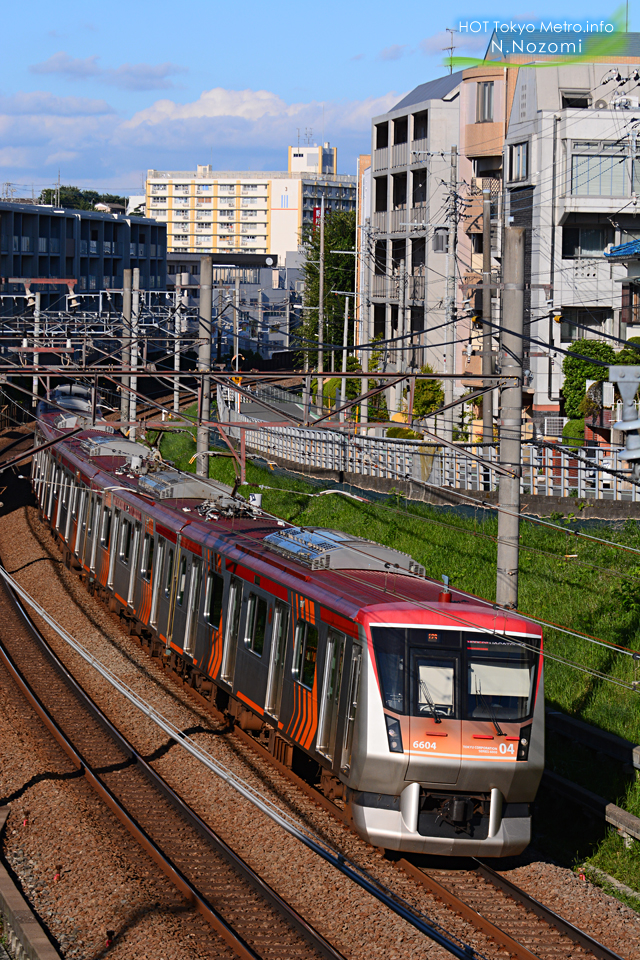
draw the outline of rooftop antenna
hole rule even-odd
[[[446,28],[446,31],[451,34],[451,38],[450,45],[445,48],[441,48],[444,50],[448,50],[450,54],[449,73],[452,74],[452,63],[453,53],[455,49],[454,39],[453,34],[458,31],[454,28]]]
[[[306,145],[309,146],[311,145],[311,141],[313,134],[313,130],[309,127],[305,127],[305,135]]]
[[[297,145],[298,151],[299,153],[300,145],[300,128],[297,128]]]

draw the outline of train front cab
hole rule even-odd
[[[530,842],[531,826],[530,806],[536,795],[544,764],[544,705],[540,632],[520,620],[513,630],[513,618],[504,636],[494,635],[493,619],[485,614],[485,630],[415,623],[415,610],[390,624],[371,618],[365,626],[369,654],[364,678],[354,764],[347,782],[349,803],[356,830],[371,843],[383,848],[429,854],[482,856],[506,856],[520,853]],[[469,607],[465,604],[460,617],[469,623]]]

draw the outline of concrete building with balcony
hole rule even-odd
[[[198,166],[195,171],[167,171],[149,170],[146,183],[146,213],[167,225],[169,251],[173,253],[191,252],[210,253],[239,252],[250,254],[276,254],[282,262],[288,251],[297,251],[303,226],[313,222],[313,212],[324,196],[326,209],[340,211],[354,210],[356,203],[356,177],[324,171],[335,171],[336,153],[327,145],[323,148],[315,148],[315,168],[311,155],[295,156],[300,151],[290,148],[290,169],[286,172],[234,171],[216,171],[210,166]],[[322,171],[316,172],[321,163]]]
[[[54,208],[50,206],[1,202],[0,207],[0,294],[24,294],[24,284],[10,282],[11,278],[20,279],[38,278],[75,279],[75,293],[88,294],[94,291],[123,288],[123,269],[139,267],[141,290],[164,290],[166,275],[166,226],[145,218],[130,218],[105,212]],[[64,296],[68,291],[67,284],[39,286],[42,309],[64,309]],[[23,306],[8,299],[2,301],[4,313],[22,312]]]
[[[525,332],[541,342],[525,344],[527,363],[532,375],[532,416],[537,422],[562,413],[563,354],[553,348],[568,349],[576,338],[622,337],[637,331],[627,328],[628,317],[623,308],[625,269],[620,263],[607,261],[603,253],[609,244],[620,244],[640,237],[640,228],[635,199],[640,187],[640,170],[635,121],[638,106],[637,83],[632,64],[640,64],[640,43],[635,42],[624,62],[564,65],[544,70],[520,68],[517,73],[503,154],[505,194],[505,222],[525,226],[530,239],[525,250],[525,279],[531,286],[525,301]],[[634,45],[639,56],[632,56]]]
[[[365,340],[377,336],[387,340],[414,334],[413,339],[391,344],[384,358],[389,370],[412,369],[427,361],[437,371],[446,372],[447,359],[445,322],[447,292],[449,183],[451,164],[451,148],[459,143],[459,102],[462,76],[460,72],[418,86],[386,114],[373,118],[372,129],[370,227],[362,244],[367,248],[370,266],[368,280],[370,309]],[[389,398],[392,406],[398,409],[399,399],[394,396]]]

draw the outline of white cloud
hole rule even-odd
[[[98,64],[99,57],[95,55],[83,59],[70,57],[65,51],[59,51],[43,62],[30,66],[30,72],[40,75],[47,74],[57,74],[68,80],[74,81],[90,79],[94,79],[110,85],[129,90],[143,90],[166,89],[173,87],[173,83],[169,78],[173,75],[186,72],[186,68],[169,62],[154,65],[145,63],[133,64],[126,63],[116,68],[103,68]]]
[[[163,97],[130,118],[119,116],[106,101],[79,97],[55,97],[46,92],[24,93],[0,99],[0,142],[11,147],[0,158],[0,179],[17,180],[18,169],[39,169],[42,181],[52,177],[60,165],[64,182],[88,185],[121,184],[138,192],[141,174],[148,169],[194,169],[197,163],[212,163],[216,169],[283,170],[286,166],[286,147],[295,141],[296,128],[312,127],[319,143],[324,124],[324,138],[338,148],[339,170],[354,173],[356,154],[370,152],[370,119],[387,111],[405,95],[401,91],[362,100],[290,103],[271,91],[213,89],[185,104]]]
[[[377,59],[384,61],[394,61],[399,59],[404,55],[407,48],[406,44],[401,45],[393,44],[383,49],[378,55]]]

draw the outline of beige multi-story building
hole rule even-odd
[[[319,206],[324,195],[326,210],[354,210],[356,203],[356,177],[327,171],[336,169],[336,151],[326,144],[322,147],[289,149],[289,168],[288,172],[232,171],[214,171],[210,165],[198,165],[196,171],[169,171],[149,170],[146,183],[146,210],[148,216],[167,223],[168,253],[230,253],[275,254],[284,261],[286,252],[298,249],[303,224],[313,222],[313,210]]]

